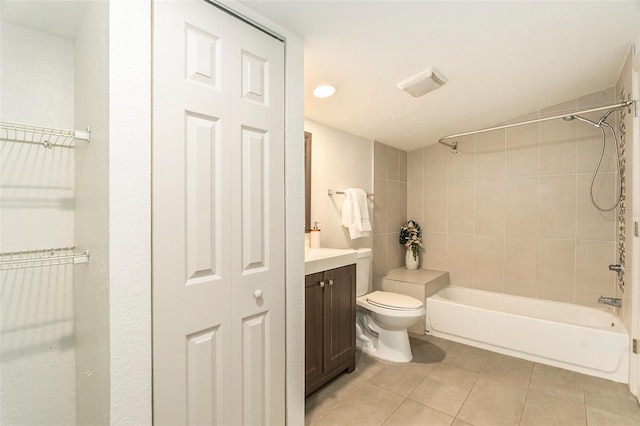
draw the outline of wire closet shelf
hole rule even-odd
[[[80,264],[89,262],[90,254],[88,250],[82,251],[78,251],[73,247],[67,247],[63,248],[59,248],[36,250],[9,252],[0,253],[0,271],[53,266],[72,264]]]
[[[76,140],[90,141],[91,132],[90,127],[85,131],[50,128],[10,122],[0,121],[0,140],[38,144],[50,149],[56,147],[73,148]]]

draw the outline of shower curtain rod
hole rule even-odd
[[[514,127],[562,118],[569,116],[590,113],[610,109],[629,107],[637,101],[630,100],[628,101],[606,106],[573,112],[570,112],[558,115],[505,125],[498,126],[479,130],[473,131],[450,135],[440,138],[438,142],[453,149],[454,153],[456,152],[458,143],[455,141],[451,143],[444,142],[445,140],[481,133]]]

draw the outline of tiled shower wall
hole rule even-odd
[[[601,213],[592,206],[589,197],[591,179],[601,151],[601,130],[577,121],[552,120],[546,122],[485,133],[458,139],[458,154],[452,154],[450,148],[437,144],[407,153],[407,216],[416,220],[423,226],[425,246],[420,267],[448,270],[454,285],[596,307],[599,295],[612,296],[616,294],[615,274],[606,267],[616,262],[616,213]],[[507,121],[516,122],[615,103],[614,87]],[[615,194],[615,153],[609,133],[604,158],[594,188],[594,196],[601,205],[612,205]],[[387,217],[386,235],[378,234],[379,245],[387,250],[387,269],[402,263],[390,252],[393,228]],[[379,185],[390,184],[389,180],[376,174],[376,198]],[[592,113],[584,116],[596,121],[601,113]],[[376,173],[378,150],[389,149],[376,146]],[[378,265],[377,273],[382,272],[382,265]]]
[[[400,228],[407,220],[407,152],[388,146],[378,142],[374,142],[374,249],[373,270],[375,279],[385,275],[387,271],[404,266],[405,247],[399,243],[399,234]]]
[[[625,183],[624,211],[620,215],[619,224],[623,225],[617,232],[618,250],[623,249],[625,259],[624,263],[625,269],[624,279],[625,283],[625,293],[619,287],[616,297],[622,298],[622,307],[620,315],[627,330],[633,330],[631,316],[631,304],[633,299],[631,295],[633,266],[632,257],[632,252],[634,233],[634,222],[640,219],[639,212],[633,209],[633,158],[632,123],[633,113],[626,111],[617,114],[615,130],[623,140],[623,154],[625,169],[624,175]],[[627,100],[627,96],[631,93],[632,63],[632,54],[630,53],[627,58],[616,84],[615,93],[617,101]]]

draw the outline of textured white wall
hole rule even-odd
[[[151,46],[151,4],[149,0],[111,0],[109,14],[110,35],[109,40],[109,148],[110,292],[111,424],[132,425],[151,424],[151,196],[151,132],[150,128]]]
[[[361,188],[368,192],[373,194],[373,144],[370,140],[309,120],[305,118],[305,131],[312,133],[312,171],[311,194],[311,220],[312,224],[317,221],[321,230],[321,246],[330,248],[373,247],[373,230],[368,237],[351,240],[348,229],[342,226],[341,218],[343,195],[327,196],[327,189],[342,191],[347,188]],[[373,224],[373,202],[369,206],[369,217]]]
[[[109,300],[109,119],[108,3],[104,2],[88,2],[85,14],[79,25],[76,42],[76,87],[75,120],[79,128],[91,127],[92,135],[90,144],[79,144],[76,150],[76,214],[75,241],[77,246],[91,251],[91,260],[87,266],[74,269],[75,278],[77,356],[77,424],[108,424],[110,406]]]
[[[0,424],[75,424],[75,374],[73,278],[73,265],[62,266],[5,271],[0,273],[1,294],[0,393]],[[0,252],[73,246],[74,230],[74,150],[59,148],[50,150],[38,145],[1,141],[0,146]],[[73,129],[74,49],[73,42],[33,30],[3,22],[1,30],[1,120],[43,126]]]

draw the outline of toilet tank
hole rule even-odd
[[[372,248],[362,248],[358,249],[357,248],[358,256],[356,267],[357,267],[356,284],[356,295],[361,296],[370,292],[372,288]]]

